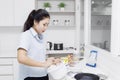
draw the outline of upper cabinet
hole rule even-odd
[[[23,26],[25,21],[26,21],[27,18],[30,12],[34,9],[35,9],[35,0],[14,0],[14,18],[15,22],[14,25],[17,26]]]
[[[0,12],[1,10],[0,15],[0,26],[23,26],[25,21],[26,20],[28,15],[32,9],[35,9],[35,0],[8,0],[7,2],[4,0],[0,0]]]
[[[50,25],[49,29],[75,29],[76,25],[75,24],[76,13],[75,15],[76,11],[76,8],[75,10],[76,5],[75,4],[76,0],[36,0],[36,9],[41,9],[39,8],[46,9],[50,14],[51,18],[50,21],[51,19],[50,23],[49,27]]]
[[[112,16],[111,11],[112,5],[111,7],[112,1],[110,0],[91,0],[91,15],[90,13],[91,17],[90,21],[91,23],[91,34],[90,32],[91,36],[91,44],[95,46],[105,50],[110,51],[111,33],[111,14]]]
[[[14,0],[7,0],[9,1],[4,0],[0,0],[0,26],[13,26],[14,24],[14,8],[13,10],[14,4]]]
[[[29,14],[33,9],[37,9],[42,8],[48,10],[48,11],[50,14],[51,18],[50,25],[49,29],[75,29],[76,27],[76,9],[77,11],[76,6],[78,5],[76,5],[78,0],[61,0],[63,1],[59,0],[10,0],[6,2],[7,1],[1,0],[0,3],[0,7],[1,11],[0,16],[0,26],[23,26]],[[50,6],[50,9],[44,7],[49,6]]]

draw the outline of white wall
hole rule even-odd
[[[21,30],[22,32],[21,28],[15,27],[2,27],[0,30],[0,56],[17,57],[16,56],[17,49],[18,39],[19,41]],[[46,31],[48,38],[47,36],[47,40],[53,42],[53,43],[57,43],[61,42],[64,43],[65,48],[66,47],[72,46],[73,48],[75,45],[75,30],[48,30]]]
[[[52,42],[55,43],[61,43],[61,42],[65,44],[63,45],[67,47],[70,46],[75,46],[75,30],[49,30],[45,33],[47,33],[47,40]]]
[[[112,0],[112,20],[111,33],[111,52],[115,54],[116,55],[120,55],[120,7],[119,9],[120,5],[120,0]]]
[[[16,54],[17,50],[16,52],[17,48],[17,46],[18,38],[20,34],[21,29],[17,27],[1,27],[0,30],[0,57],[4,56],[3,57],[5,56],[12,57],[16,56],[17,52]]]

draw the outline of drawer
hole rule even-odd
[[[13,64],[13,60],[11,59],[0,59],[0,65],[12,65]]]
[[[0,80],[13,80],[13,76],[0,76]]]
[[[0,75],[9,75],[13,74],[13,66],[0,66]],[[1,78],[0,80],[2,80]]]

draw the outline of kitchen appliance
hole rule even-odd
[[[50,50],[52,49],[52,42],[48,41],[47,42],[47,49]]]
[[[54,50],[63,50],[63,43],[54,43]]]
[[[79,73],[77,74],[73,77],[77,80],[99,80],[100,78],[98,75],[90,73]]]

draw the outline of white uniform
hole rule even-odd
[[[40,37],[42,38],[40,40],[37,33],[32,27],[30,29],[26,31],[21,34],[20,42],[19,43],[18,48],[22,48],[26,50],[27,52],[28,57],[29,57],[34,60],[39,61],[45,61],[46,57],[46,51],[45,44],[44,35],[43,33]],[[21,64],[19,66],[19,80],[24,80],[24,78],[29,77],[39,77],[46,76],[47,74],[47,72],[45,68],[38,67],[34,67]]]

